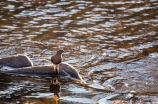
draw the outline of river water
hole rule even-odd
[[[51,63],[50,60],[51,56],[54,55],[57,50],[62,49],[66,52],[63,53],[63,61],[73,65],[79,72],[85,82],[82,82],[71,79],[59,79],[61,91],[59,93],[60,97],[57,97],[49,91],[50,87],[51,78],[28,77],[24,76],[17,76],[1,74],[0,77],[0,103],[22,103],[55,104],[59,103],[62,104],[80,104],[84,103],[95,104],[95,103],[104,104],[122,103],[127,104],[153,103],[154,104],[158,103],[158,87],[157,89],[158,81],[158,0],[71,0],[73,1],[65,0],[0,0],[0,57],[18,54],[24,54],[28,56],[35,66],[40,65],[46,65]]]

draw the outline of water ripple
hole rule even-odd
[[[50,56],[60,49],[64,49],[66,51],[63,55],[64,61],[73,65],[87,82],[97,83],[114,89],[123,91],[131,89],[136,90],[140,88],[142,93],[148,90],[152,92],[156,91],[157,83],[154,79],[157,79],[156,69],[158,65],[154,63],[157,61],[158,45],[158,19],[157,12],[158,4],[157,0],[147,0],[145,1],[141,0],[119,1],[115,0],[111,1],[110,0],[104,1],[105,0],[97,1],[77,0],[73,1],[63,0],[30,1],[23,0],[5,0],[0,2],[0,42],[0,56],[2,57],[15,54],[25,54],[29,56],[35,65],[50,64]],[[146,103],[145,98],[151,103],[156,95],[150,96],[151,95],[148,91],[145,95],[150,97],[143,97],[138,95],[138,99],[133,101],[136,103],[140,103],[139,99],[143,99],[141,103]],[[83,97],[81,95],[77,96],[75,100],[71,99],[71,96],[67,95],[62,100],[69,98],[69,102],[79,100]],[[75,85],[73,90],[69,89],[69,92],[75,92],[75,90],[79,90],[87,92],[87,89],[81,88],[77,89]],[[84,102],[86,101],[91,102],[92,100],[87,97],[80,102]],[[101,93],[96,91],[97,94]],[[151,87],[153,89],[147,89]]]

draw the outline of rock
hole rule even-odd
[[[77,79],[82,80],[82,78],[79,74],[78,72],[74,67],[67,63],[62,62],[59,66],[59,71],[60,69],[59,74],[61,70],[65,71],[66,73],[70,75],[70,77]]]
[[[2,71],[2,73],[11,74],[17,74],[29,76],[36,76],[49,77],[53,75],[56,75],[53,70],[53,65],[44,65],[42,66],[26,67],[14,69],[5,71]],[[79,74],[76,69],[72,66],[66,63],[61,63],[59,66],[59,71],[58,76],[61,77],[66,77],[78,79],[78,80],[82,80],[81,76]]]
[[[6,70],[8,71],[4,70],[1,70],[1,73],[12,74],[20,74],[28,76],[44,76],[48,77],[53,75],[57,75],[54,73],[53,66],[54,65],[49,65],[37,66],[33,66],[33,65],[29,58],[25,55],[14,55],[12,56],[11,56],[3,58],[0,59],[0,64],[6,66],[17,68],[18,69]],[[80,80],[82,80],[81,76],[79,74],[76,69],[72,66],[66,63],[61,63],[59,66],[59,71],[58,76],[61,77],[65,77],[74,78]]]
[[[18,55],[13,55],[8,57],[0,58],[0,65],[8,66],[17,68],[24,67],[29,67],[33,66],[32,62],[30,60],[26,55],[20,55],[22,54]]]

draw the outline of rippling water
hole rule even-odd
[[[72,1],[66,0],[4,0],[0,2],[0,57],[16,54],[25,54],[29,56],[35,65],[41,65],[50,64],[50,58],[58,49],[63,49],[66,51],[63,55],[64,61],[74,66],[79,71],[85,82],[90,83],[90,85],[80,83],[76,81],[60,79],[61,84],[60,103],[102,103],[100,102],[109,103],[154,103],[158,102],[158,94],[157,83],[158,77],[158,32],[158,0],[105,0],[76,0]],[[1,75],[0,84],[0,96],[1,102],[8,103],[34,102],[41,103],[55,103],[53,99],[54,97],[49,91],[50,78],[32,78]],[[136,91],[137,93],[134,97],[128,98],[129,95],[124,93],[122,96],[120,92],[128,92],[130,91]],[[116,91],[112,93],[102,89],[102,87]],[[97,84],[96,88],[91,85]],[[120,95],[123,97],[116,97]]]

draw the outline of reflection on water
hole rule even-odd
[[[51,81],[50,88],[50,92],[54,93],[55,96],[57,96],[57,100],[60,96],[59,94],[60,90],[60,85],[58,81],[58,76],[54,77],[53,77]]]
[[[16,54],[25,54],[29,56],[35,65],[51,64],[50,58],[57,50],[61,49],[65,50],[64,56],[64,61],[72,65],[76,68],[87,83],[102,85],[104,87],[116,91],[128,92],[132,90],[137,92],[137,98],[131,99],[125,99],[122,103],[153,103],[158,102],[157,76],[158,62],[158,0],[98,0],[71,0],[73,1],[65,0],[33,0],[35,1],[27,0],[4,0],[0,2],[0,57]],[[1,80],[0,78],[0,91],[10,91],[11,87],[15,88],[13,92],[8,95],[3,99],[6,103],[18,101],[23,102],[31,100],[34,102],[46,101],[45,96],[50,100],[47,91],[42,89],[49,86],[47,80],[40,85],[33,84],[31,79],[24,80],[23,84],[14,80],[17,83],[11,83],[4,74]],[[94,103],[104,101],[104,102],[109,101],[107,96],[116,96],[116,94],[110,94],[101,90],[94,90],[85,85],[85,86],[78,84],[78,82],[71,82],[71,80],[63,80],[61,81],[62,88],[60,100],[66,103],[72,102],[87,103]],[[18,83],[21,86],[26,85],[34,90],[28,88],[24,91],[29,93],[23,98],[11,96],[15,94],[23,95],[18,88]],[[42,78],[35,78],[34,84],[38,82],[37,80],[45,80]],[[83,93],[82,94],[77,92],[77,90]],[[38,94],[33,92],[35,91],[39,92]],[[62,85],[63,82],[66,85]],[[32,85],[27,85],[28,83]]]

